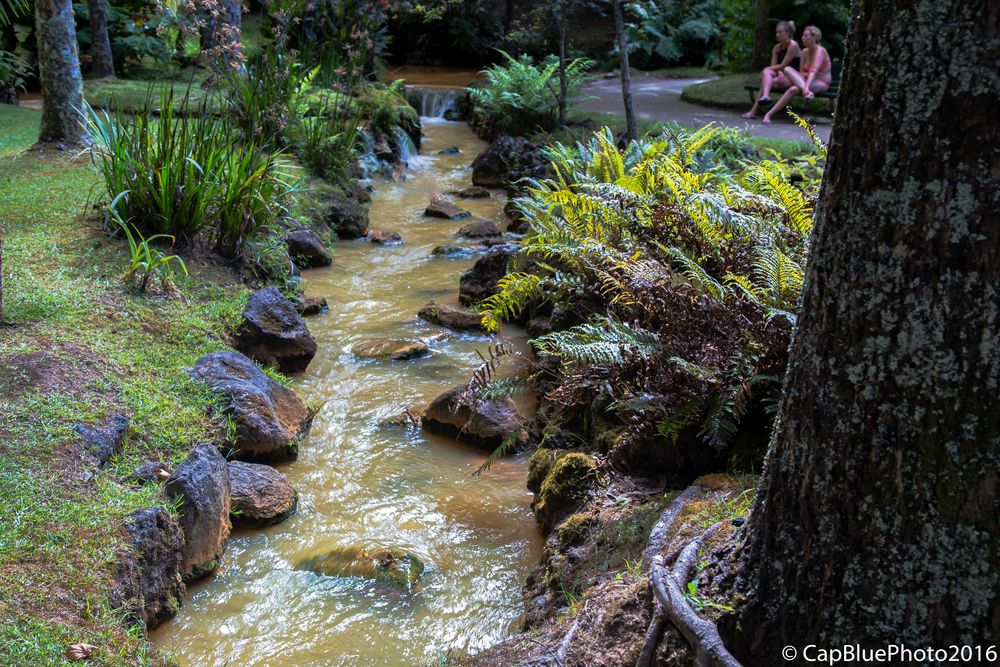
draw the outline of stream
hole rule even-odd
[[[487,453],[415,430],[379,424],[407,408],[417,415],[436,395],[468,380],[490,338],[451,333],[416,319],[416,311],[430,300],[457,304],[458,278],[475,260],[431,256],[433,247],[453,243],[455,231],[466,222],[425,218],[422,211],[432,196],[471,185],[471,160],[486,147],[465,124],[423,117],[425,138],[421,155],[410,160],[405,182],[375,179],[370,228],[397,231],[406,244],[389,248],[362,241],[337,243],[333,267],[303,273],[307,294],[327,297],[331,310],[307,321],[320,349],[306,373],[293,383],[308,405],[322,405],[296,462],[279,467],[300,495],[298,513],[282,524],[259,531],[237,531],[231,536],[222,568],[210,580],[192,585],[177,617],[151,633],[151,640],[181,665],[431,665],[450,652],[474,652],[506,638],[522,612],[521,588],[527,574],[538,562],[542,546],[530,507],[531,496],[525,488],[526,462],[521,456],[502,460],[480,478],[472,475]],[[293,568],[304,555],[340,547],[395,547],[416,555],[426,564],[419,592],[402,592],[388,584],[361,578],[326,577]],[[401,362],[359,360],[350,352],[354,344],[382,337],[419,339],[431,346],[431,357]],[[504,227],[502,192],[490,199],[456,200],[457,204]],[[504,333],[523,346],[524,333],[513,330]],[[439,155],[440,149],[457,146],[461,155]]]

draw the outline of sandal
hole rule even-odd
[[[758,103],[761,104],[770,104],[772,100],[768,97],[762,97],[758,99]]]

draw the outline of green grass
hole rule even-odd
[[[759,85],[760,77],[756,74],[741,74],[721,77],[713,80],[689,86],[684,89],[681,99],[687,102],[711,107],[740,110],[748,110],[751,105],[749,94],[744,88],[748,84]],[[830,117],[830,99],[821,99],[807,100],[799,96],[790,104],[793,108],[814,116],[823,117]]]
[[[178,101],[187,100],[185,107],[194,107],[204,98],[211,94],[201,85],[208,75],[204,70],[188,70],[185,76],[176,79],[151,81],[136,79],[126,79],[112,78],[89,80],[84,81],[85,98],[93,108],[101,108],[131,110],[141,108],[148,97],[155,102],[161,99],[161,93],[167,89],[171,90]]]
[[[154,458],[178,462],[195,443],[216,440],[224,425],[208,417],[216,401],[207,390],[193,383],[184,371],[202,354],[224,348],[224,335],[241,313],[247,291],[225,270],[208,263],[190,262],[191,276],[175,276],[184,299],[134,296],[120,280],[129,263],[126,242],[109,238],[85,204],[99,192],[97,177],[88,160],[63,153],[21,153],[34,142],[41,114],[36,110],[3,106],[0,112],[0,228],[4,243],[4,315],[15,326],[0,328],[0,491],[4,514],[0,526],[0,665],[60,665],[67,645],[82,640],[102,648],[87,664],[114,665],[161,664],[163,660],[151,654],[138,628],[125,626],[108,598],[112,566],[125,541],[122,527],[130,511],[163,503],[154,488],[130,485],[126,478],[139,463]],[[113,414],[128,414],[132,420],[122,455],[98,471],[83,463],[73,423],[102,423]]]

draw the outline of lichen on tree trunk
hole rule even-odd
[[[995,114],[1000,105],[1000,41],[1000,6],[992,0],[860,0],[856,1],[829,160],[818,206],[799,327],[794,342],[776,430],[741,553],[740,587],[746,601],[737,625],[726,629],[728,646],[747,664],[778,664],[781,647],[907,644],[920,647],[983,643],[1000,635],[1000,408],[1000,227],[995,218],[1000,206],[1000,133]]]
[[[39,138],[39,142],[64,142],[70,144],[90,144],[90,138],[84,126],[83,105],[83,92],[72,4],[70,0],[35,0],[35,6],[38,64],[43,100],[43,110]]]
[[[90,50],[91,64],[90,72],[95,78],[112,77],[115,73],[109,35],[107,11],[108,5],[106,0],[88,0],[89,6],[89,21],[91,33],[91,46]]]

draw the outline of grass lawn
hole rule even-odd
[[[155,458],[178,462],[194,444],[215,439],[223,425],[207,417],[215,399],[183,372],[202,354],[224,348],[225,333],[240,314],[247,290],[224,269],[194,260],[187,263],[192,275],[175,278],[184,299],[136,296],[123,286],[120,278],[126,269],[127,247],[123,241],[110,239],[86,205],[101,195],[90,161],[64,153],[24,151],[36,140],[40,111],[0,105],[0,234],[3,240],[3,304],[10,326],[0,327],[0,494],[3,509],[0,527],[0,665],[62,665],[67,644],[84,641],[101,648],[87,665],[158,665],[164,659],[152,654],[139,626],[126,627],[109,599],[112,565],[125,544],[124,518],[136,509],[163,504],[155,488],[128,483],[127,477],[139,463]],[[132,419],[122,454],[100,470],[85,464],[73,423],[103,424],[113,414],[126,414]]]
[[[748,110],[751,105],[749,94],[743,87],[749,84],[759,85],[760,75],[741,74],[722,77],[685,88],[680,99],[687,102],[712,107],[741,110]],[[791,107],[813,116],[830,117],[830,99],[821,99],[807,100],[799,96],[791,103]],[[771,99],[778,99],[773,94]]]

